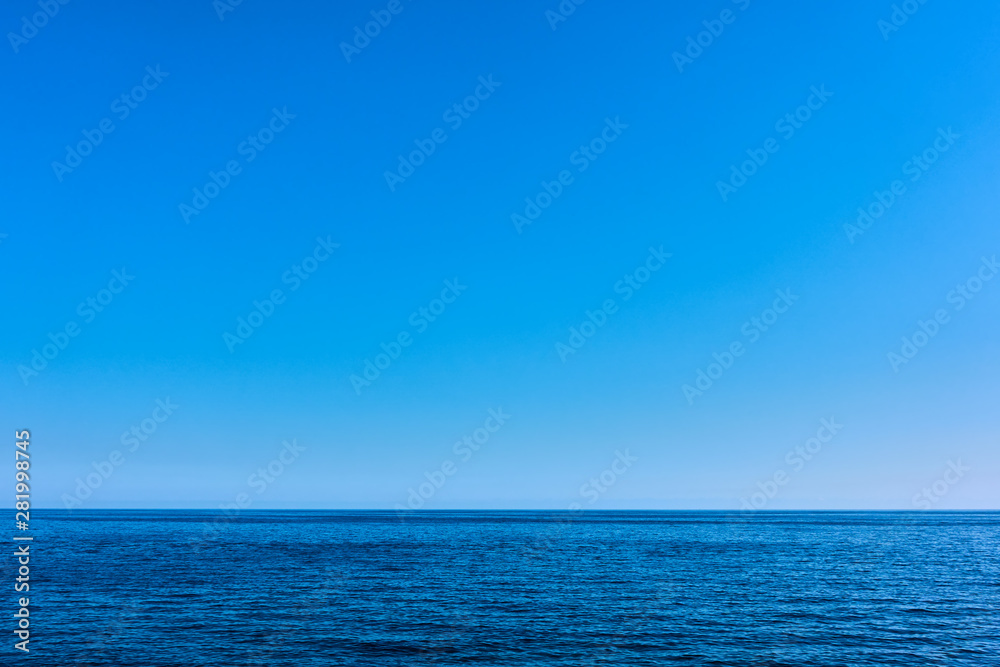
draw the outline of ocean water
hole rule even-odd
[[[469,665],[508,667],[524,665],[853,666],[1000,666],[1000,513],[808,513],[618,512],[573,514],[554,512],[415,512],[402,519],[392,512],[249,512],[222,520],[212,512],[32,511],[31,657],[16,654],[10,631],[0,664],[142,666],[338,665],[379,666]],[[13,557],[3,560],[3,579],[14,580]],[[4,603],[13,611],[13,594]]]

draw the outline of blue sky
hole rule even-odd
[[[33,501],[41,507],[215,507],[241,496],[248,508],[393,508],[424,487],[421,508],[738,508],[758,492],[757,508],[996,508],[1000,465],[996,409],[1000,281],[982,280],[999,250],[997,176],[1000,7],[984,1],[928,2],[890,32],[893,6],[858,2],[788,6],[752,2],[581,4],[560,22],[555,1],[483,7],[473,3],[242,3],[224,12],[207,0],[135,7],[69,2],[34,32],[23,27],[40,5],[19,0],[4,12],[7,51],[0,61],[9,94],[0,251],[6,319],[0,350],[0,417],[7,428],[32,430]],[[903,364],[903,344],[942,309],[946,322]],[[879,194],[892,205],[862,234],[846,228]],[[826,418],[844,426],[807,460],[793,451],[815,436]],[[388,18],[363,48],[345,49],[369,21]],[[233,344],[256,301],[269,316]],[[708,367],[736,342],[744,348],[727,369]],[[951,293],[978,276],[983,282],[971,300]],[[570,345],[589,313],[603,325]],[[83,141],[86,155],[68,172],[67,150]],[[251,479],[285,451],[280,474]],[[478,450],[457,443],[484,428]],[[121,437],[135,426],[145,438],[137,447]],[[398,164],[423,145],[412,173]],[[699,371],[718,376],[697,395]],[[200,201],[212,177],[226,187]],[[376,357],[401,338],[396,359]],[[729,182],[734,165],[754,174]]]

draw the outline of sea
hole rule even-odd
[[[205,511],[31,511],[30,592],[2,596],[11,613],[18,597],[30,597],[30,653],[13,650],[15,620],[7,612],[0,664],[68,667],[88,665],[133,666],[389,666],[475,665],[480,667],[642,665],[807,667],[901,666],[984,667],[1000,664],[1000,512],[497,512],[259,511],[229,515]],[[3,559],[3,588],[11,592],[19,567],[12,556]]]

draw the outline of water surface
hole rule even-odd
[[[406,516],[377,512],[247,512],[224,519],[212,512],[33,511],[32,665],[104,665],[151,667],[185,665],[474,665],[487,666],[554,665],[825,666],[897,665],[1000,666],[1000,513],[762,513],[751,516],[711,512],[423,512]],[[14,580],[13,559],[4,559],[4,580]]]

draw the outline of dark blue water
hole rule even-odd
[[[206,529],[215,514],[184,512],[33,512],[32,636],[30,660],[14,654],[12,634],[2,650],[3,664],[155,666],[168,665],[460,665],[740,665],[893,665],[1000,666],[1000,513],[771,513],[746,518],[722,513],[423,513],[401,521],[392,513],[248,513]],[[14,581],[11,557],[3,563],[3,581]]]

